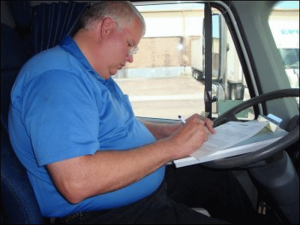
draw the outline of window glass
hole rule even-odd
[[[178,4],[152,5],[146,6],[137,6],[144,17],[146,22],[146,33],[139,44],[139,51],[134,57],[134,62],[126,65],[124,69],[114,76],[115,80],[121,87],[125,94],[128,94],[136,116],[172,119],[177,119],[178,114],[188,117],[194,113],[201,113],[205,111],[204,96],[205,75],[203,71],[205,67],[204,52],[204,4],[198,3],[180,3]],[[219,10],[212,8],[213,35],[212,48],[212,95],[219,100],[212,105],[213,117],[216,117],[223,112],[244,100],[249,98],[247,88],[239,60],[231,37],[226,24]],[[245,119],[251,118],[251,113],[249,109],[239,115]]]
[[[274,6],[273,10],[269,18],[269,24],[277,47],[281,56],[283,65],[290,84],[292,88],[299,88],[299,1],[283,1],[278,3]]]
[[[212,46],[212,93],[217,99],[217,101],[213,103],[213,117],[217,117],[231,108],[250,98],[250,97],[247,85],[241,65],[235,46],[233,39],[223,16],[219,10],[212,8],[212,14],[212,39],[213,37]],[[250,120],[254,119],[253,109],[249,108],[237,114],[237,118],[245,120]]]

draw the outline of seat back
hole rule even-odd
[[[8,112],[10,101],[10,91],[16,77],[21,67],[29,57],[29,49],[14,30],[5,24],[1,24],[1,224],[40,224],[45,223],[45,221],[41,214],[40,210],[28,177],[26,170],[20,162],[14,152],[11,145],[8,133]]]

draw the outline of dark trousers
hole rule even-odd
[[[256,212],[247,196],[234,176],[228,171],[207,169],[199,165],[190,166],[181,168],[177,168],[171,166],[167,166],[165,182],[158,190],[149,196],[135,203],[119,208],[95,212],[81,213],[77,215],[64,218],[54,221],[57,223],[75,223],[122,224],[207,224],[212,223],[216,224],[227,223],[226,220],[232,223],[251,222],[258,223]],[[194,211],[191,207],[202,207],[208,210],[212,218]]]
[[[169,166],[166,171],[167,193],[170,198],[177,202],[182,203],[190,207],[201,207],[206,209],[212,217],[222,219],[230,222],[231,223],[251,222],[260,223],[258,215],[253,205],[242,187],[232,172],[225,170],[212,170],[198,165],[176,168],[173,166]]]

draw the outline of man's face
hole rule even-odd
[[[122,69],[126,64],[127,62],[132,63],[133,61],[133,55],[137,50],[137,46],[142,36],[142,26],[140,22],[136,17],[133,22],[130,24],[124,26],[123,28],[119,29],[117,24],[116,23],[116,28],[111,40],[111,50],[108,54],[108,57],[110,57],[109,66],[109,74],[112,75],[116,74],[118,70]]]

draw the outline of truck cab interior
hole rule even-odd
[[[145,18],[147,30],[139,45],[139,51],[134,57],[134,62],[115,75],[115,80],[129,96],[136,115],[150,121],[174,123],[178,121],[177,112],[187,117],[193,113],[205,112],[214,122],[215,127],[229,121],[254,121],[260,116],[274,115],[279,118],[278,127],[287,131],[287,135],[267,146],[253,152],[207,162],[202,165],[210,168],[222,170],[233,170],[253,202],[259,214],[265,217],[266,223],[285,224],[299,224],[299,2],[293,2],[289,5],[274,1],[162,1],[132,1]],[[32,224],[36,223],[41,224],[49,222],[42,216],[25,169],[16,156],[10,143],[8,132],[8,114],[10,102],[10,92],[18,72],[27,60],[34,55],[57,45],[64,35],[72,35],[76,32],[78,19],[82,13],[92,3],[87,1],[1,1],[1,224],[23,223]]]

